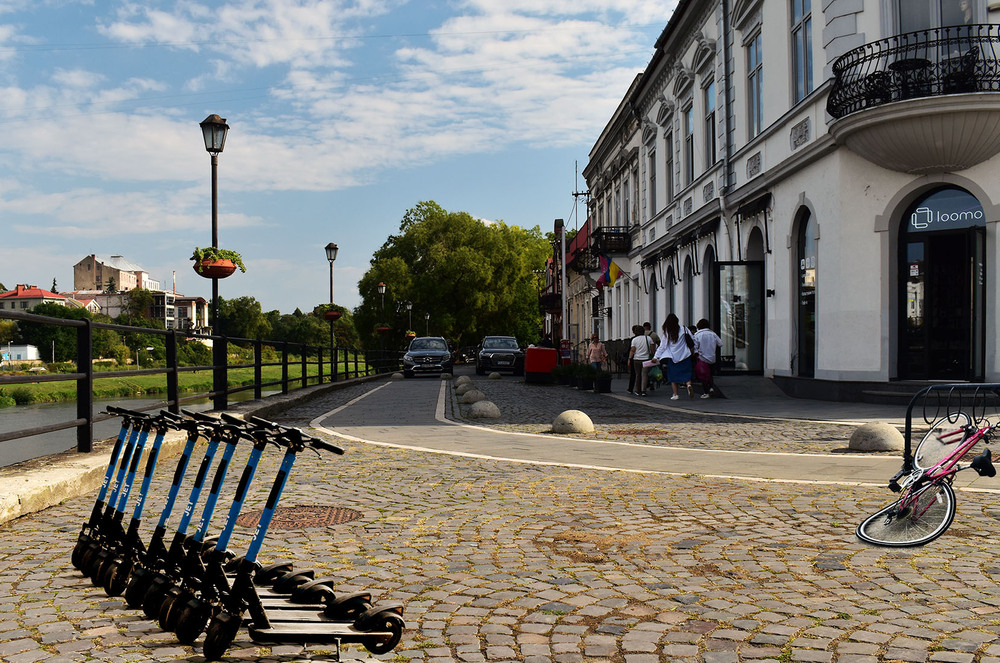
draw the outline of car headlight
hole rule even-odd
[[[413,361],[413,356],[408,353],[403,356],[404,361]]]

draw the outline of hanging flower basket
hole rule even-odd
[[[412,330],[408,330],[405,334],[405,338],[409,340],[410,340],[416,337],[416,333]]]
[[[330,310],[325,312],[323,316],[325,320],[333,321],[338,320],[342,315],[341,311],[335,310]]]
[[[225,278],[234,273],[238,267],[244,273],[246,270],[240,254],[234,251],[212,247],[200,248],[196,246],[191,258],[194,262],[194,269],[201,276],[212,279]]]
[[[218,279],[225,278],[233,274],[237,270],[237,265],[232,261],[225,259],[207,260],[195,261],[194,265],[194,269],[201,277],[212,279]]]
[[[390,331],[390,327],[388,325],[381,324],[377,325],[376,325],[375,329],[377,333],[383,334],[387,333]]]

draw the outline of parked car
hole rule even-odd
[[[453,362],[452,353],[447,341],[441,337],[417,337],[412,340],[403,358],[403,373],[405,378],[412,378],[417,374],[434,373],[438,374],[445,373],[453,373]]]
[[[476,374],[481,375],[494,371],[509,371],[516,375],[524,375],[525,353],[520,347],[515,336],[486,336],[479,347],[476,363]]]
[[[469,364],[476,362],[477,350],[478,350],[477,346],[464,346],[458,351],[456,363]]]

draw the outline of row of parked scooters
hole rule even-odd
[[[183,643],[192,645],[204,632],[203,653],[207,660],[219,660],[233,642],[247,616],[250,639],[259,643],[335,644],[339,654],[340,643],[360,643],[375,655],[391,651],[399,643],[404,627],[401,603],[373,605],[370,592],[335,594],[332,579],[317,578],[314,569],[295,570],[290,562],[261,566],[257,558],[297,455],[305,449],[342,454],[342,449],[299,430],[256,418],[245,420],[223,414],[220,418],[182,410],[184,416],[166,411],[154,415],[110,407],[107,411],[123,420],[97,500],[72,552],[72,564],[112,596],[122,595],[129,606],[140,610]],[[278,447],[284,454],[258,523],[245,554],[237,557],[228,547],[262,455],[268,446]],[[166,501],[148,544],[141,540],[140,525],[162,442],[169,429],[186,430],[187,439],[173,475]],[[235,449],[244,443],[252,446],[221,532],[210,538],[206,537]],[[198,438],[205,438],[208,444],[183,511],[168,542],[168,526]],[[127,528],[125,524],[126,508],[144,451],[146,462]],[[203,508],[194,534],[187,533],[199,504]],[[214,466],[214,475],[202,504],[203,487]],[[149,433],[155,434],[152,445],[146,450]],[[216,462],[218,448],[222,447],[221,458]]]

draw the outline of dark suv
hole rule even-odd
[[[419,337],[413,339],[403,357],[403,371],[404,377],[410,378],[417,374],[430,373],[453,373],[453,362],[451,350],[446,340],[441,337]]]
[[[476,374],[482,375],[492,371],[509,371],[516,375],[524,375],[525,353],[520,347],[515,336],[486,336],[479,347],[476,363]]]

